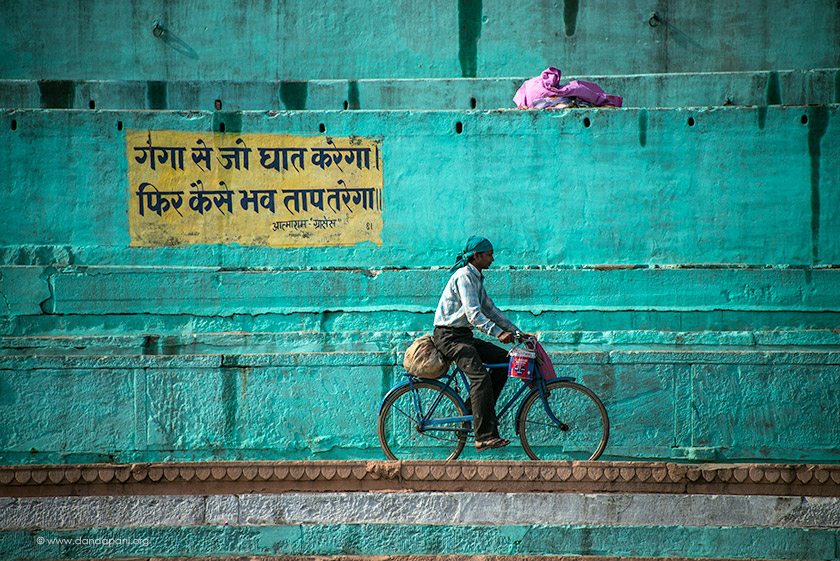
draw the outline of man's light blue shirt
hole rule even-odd
[[[483,275],[474,265],[468,264],[455,272],[448,282],[441,297],[435,314],[434,325],[438,327],[474,327],[487,334],[496,337],[506,331],[511,332],[519,331],[517,327],[497,308],[493,301],[487,294],[483,284]]]

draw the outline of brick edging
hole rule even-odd
[[[197,495],[286,492],[373,491],[553,492],[663,493],[840,496],[840,464],[682,464],[659,462],[621,462],[427,461],[260,461],[256,462],[223,462],[39,465],[0,466],[0,496],[147,495]]]

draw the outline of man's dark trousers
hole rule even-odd
[[[438,350],[445,356],[454,361],[467,376],[470,382],[470,400],[472,405],[474,433],[477,442],[499,437],[495,406],[507,379],[507,369],[495,369],[489,372],[482,364],[499,364],[508,362],[507,351],[488,342],[474,338],[471,328],[435,327],[433,341]]]

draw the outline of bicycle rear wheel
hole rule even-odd
[[[528,456],[535,460],[596,460],[604,452],[609,436],[609,421],[605,407],[598,397],[589,389],[577,383],[564,381],[554,381],[546,384],[547,403],[554,416],[561,422],[560,426],[549,416],[539,392],[533,392],[527,398],[517,422],[522,446]]]
[[[448,391],[442,391],[440,386],[427,382],[418,381],[413,384],[415,392],[407,385],[399,389],[388,397],[380,412],[378,420],[378,436],[382,448],[389,460],[408,459],[423,459],[454,460],[459,456],[465,445],[467,434],[470,428],[470,422],[452,423],[420,431],[420,421],[415,401],[415,394],[419,401],[421,410],[424,415],[428,415],[431,407],[438,400],[430,418],[439,419],[464,416],[468,414],[457,398]]]

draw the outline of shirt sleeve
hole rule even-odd
[[[485,310],[487,316],[489,317],[499,326],[505,331],[513,332],[522,331],[507,318],[495,304],[488,294],[486,295]]]
[[[498,337],[504,330],[492,320],[483,313],[479,291],[479,286],[470,275],[462,275],[456,279],[456,286],[468,321],[479,330],[494,337]]]

